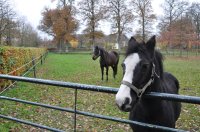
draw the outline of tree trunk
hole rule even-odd
[[[118,18],[117,22],[118,26],[118,34],[117,38],[118,50],[119,54],[121,51],[121,44],[120,46],[121,40],[121,19],[120,10],[120,6],[118,2],[118,11],[117,9],[118,14]]]
[[[2,34],[0,32],[0,45],[2,45]]]
[[[144,43],[145,41],[145,37],[146,39],[145,34],[145,25],[144,14],[142,17],[142,36]]]
[[[61,53],[65,51],[64,44],[63,38],[62,40],[61,38],[58,42],[57,48],[59,53],[60,52]]]
[[[117,35],[117,39],[118,49],[119,54],[121,51],[121,44],[120,46],[121,42],[121,35],[120,30]]]
[[[91,22],[92,20],[91,24],[92,22],[92,45],[94,48],[95,42],[95,28],[94,15],[94,0],[91,0],[92,12],[92,17]]]

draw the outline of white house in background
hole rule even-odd
[[[119,49],[119,45],[120,44],[116,43],[112,46],[112,49]]]
[[[95,41],[95,45],[99,45],[107,47],[106,46],[106,45],[110,48],[115,49],[119,49],[119,47],[118,43],[116,43],[117,34],[112,34],[108,35],[103,36],[105,37],[100,38],[96,38]],[[90,43],[89,39],[82,34],[78,34],[80,35],[77,35],[77,38],[81,47],[86,47],[86,46],[88,45],[85,45]],[[122,37],[120,45],[121,49],[122,48],[126,47],[128,42],[128,37],[127,39],[126,35],[123,34]],[[93,47],[92,45],[91,47]]]
[[[111,45],[113,46],[110,48],[115,49],[119,49],[119,44],[121,49],[122,48],[126,47],[128,42],[128,38],[123,34],[121,39],[121,43],[118,43],[116,42],[117,34],[111,34],[107,36],[102,39],[106,40],[104,41],[110,44]]]
[[[122,49],[124,47],[126,47],[127,43],[126,39],[125,41],[124,39],[120,45],[121,45]],[[119,44],[117,43],[115,43],[112,47],[112,49],[119,49]]]

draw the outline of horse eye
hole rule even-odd
[[[125,64],[123,63],[120,65],[123,67],[125,67]]]
[[[143,63],[142,65],[142,69],[146,69],[144,70],[148,69],[149,65],[149,63]]]

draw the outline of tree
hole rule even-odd
[[[177,20],[171,25],[172,27],[172,31],[174,32],[173,37],[174,35],[173,43],[177,45],[181,49],[190,47],[189,46],[189,41],[193,40],[194,39],[193,35],[194,37],[194,32],[195,30],[193,24],[191,20],[188,16],[182,16],[181,18]]]
[[[26,31],[25,33],[26,28],[26,24],[25,21],[26,21],[25,17],[23,17],[19,18],[19,20],[17,22],[17,28],[18,28],[16,32],[17,32],[17,36],[14,37],[17,37],[19,39],[17,43],[16,41],[16,45],[23,46],[24,46],[26,42],[25,43],[25,39]]]
[[[6,21],[7,21],[7,25],[4,32],[5,43],[7,46],[11,46],[12,44],[12,40],[11,42],[12,38],[14,38],[14,34],[13,33],[16,27],[16,22],[12,21],[11,19],[7,18]]]
[[[170,26],[173,22],[174,21],[175,21],[180,18],[181,14],[186,11],[188,6],[188,2],[177,0],[165,0],[165,1],[162,6],[163,7],[164,15],[162,18],[162,22],[160,22],[164,24],[162,25],[168,25],[169,28]]]
[[[0,45],[2,42],[2,38],[5,37],[7,41],[7,44],[10,45],[11,45],[11,35],[10,37],[11,32],[11,28],[13,28],[13,23],[14,25],[13,19],[15,15],[15,13],[9,4],[9,1],[5,0],[0,0]]]
[[[109,16],[111,16],[111,17],[110,21],[111,20],[113,32],[117,34],[117,43],[119,47],[119,53],[121,49],[120,43],[121,45],[121,40],[123,33],[128,32],[132,29],[127,25],[130,24],[134,19],[134,17],[130,9],[127,8],[127,5],[126,5],[124,0],[108,0],[109,4],[108,8],[109,10]]]
[[[13,37],[12,42],[12,46],[16,46],[31,47],[36,47],[40,46],[42,41],[36,30],[33,28],[31,24],[27,23],[27,21],[25,17],[19,17],[15,22],[15,24],[12,29],[11,34],[12,39]]]
[[[76,30],[78,26],[78,23],[74,17],[74,16],[73,12],[69,6],[65,6],[64,8],[60,9],[47,9],[47,7],[43,13],[42,12],[43,18],[38,28],[42,31],[54,37],[54,38],[57,42],[57,46],[60,51],[65,51],[66,45],[65,46],[66,41],[67,43],[71,40],[74,39],[75,35],[74,35]]]
[[[196,35],[194,26],[192,21],[188,15],[185,15],[175,21],[171,24],[171,30],[164,30],[161,32],[161,36],[160,40],[162,44],[168,45],[168,40],[169,36],[170,38],[173,43],[171,43],[170,48],[177,48],[181,49],[180,56],[182,53],[182,49],[187,49],[192,47],[193,46],[192,43],[195,39],[197,35]]]
[[[57,3],[58,7],[58,8],[62,8],[66,6],[66,5],[70,6],[69,5],[73,6],[72,5],[75,0],[58,0],[58,5]],[[56,0],[51,0],[51,2],[54,2]]]
[[[167,30],[168,34],[168,39],[167,37],[168,42],[167,42],[168,44],[167,45],[171,47],[172,38],[173,36],[171,30],[172,32],[172,26],[173,22],[178,21],[176,20],[180,19],[184,12],[186,12],[186,11],[188,7],[188,2],[177,0],[165,0],[164,4],[162,5],[164,13],[164,16],[161,17],[161,21],[159,25],[159,26],[161,30],[161,32]]]
[[[25,19],[18,18],[17,14],[13,9],[11,5],[9,0],[0,0],[0,44],[1,46],[3,41],[4,43],[2,44],[10,46],[39,46],[39,44],[41,40],[36,30],[29,24],[25,22]]]
[[[7,25],[5,30],[6,44],[7,45],[11,46],[12,44],[11,39],[13,35],[12,33],[15,29],[16,27],[16,22],[14,20],[15,15],[16,17],[16,13],[10,8],[8,8],[6,9],[8,13],[7,13],[6,17],[6,21]]]
[[[104,15],[106,11],[104,7],[103,9],[102,2],[101,0],[83,0],[77,5],[79,5],[80,13],[82,17],[84,22],[86,22],[87,28],[86,26],[86,30],[87,34],[91,41],[91,43],[94,47],[95,43],[95,39],[97,36],[95,35],[99,34],[97,33],[102,31],[97,31],[97,28],[99,25],[100,20],[104,19]]]
[[[95,40],[96,39],[104,37],[104,33],[101,31],[99,31],[91,32],[90,29],[86,28],[83,32],[85,37],[89,38],[94,35],[95,36]]]
[[[155,14],[153,14],[153,12],[151,4],[151,0],[131,0],[131,4],[133,8],[133,10],[135,13],[138,19],[138,22],[140,26],[142,33],[142,39],[144,42],[147,38],[148,37],[147,34],[151,33],[152,27],[151,28],[153,20],[157,19],[156,18]]]
[[[72,7],[72,5],[75,0],[59,0],[58,3],[58,8],[62,8],[66,6],[68,6]]]
[[[199,41],[200,39],[200,3],[191,3],[193,4],[189,7],[188,14],[192,19],[195,26],[198,39]]]

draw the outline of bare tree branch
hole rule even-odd
[[[112,28],[117,35],[117,39],[116,40],[119,47],[119,53],[121,49],[120,43],[121,45],[121,40],[123,33],[130,31],[130,29],[128,25],[134,20],[134,17],[130,9],[128,9],[127,5],[124,3],[127,1],[121,0],[108,0],[109,4],[108,3],[108,8],[109,12],[110,20],[112,23]]]
[[[83,0],[77,5],[79,5],[80,13],[84,21],[86,21],[87,27],[85,31],[87,35],[91,40],[92,45],[94,46],[95,44],[95,39],[97,36],[95,35],[99,33],[96,33],[100,31],[97,31],[98,26],[100,21],[104,19],[105,17],[106,7],[105,9],[102,5],[102,1],[100,0]]]
[[[157,19],[156,18],[155,14],[153,14],[153,12],[151,4],[151,0],[131,0],[131,4],[133,8],[133,10],[137,15],[137,19],[138,17],[139,24],[142,29],[142,39],[144,42],[147,38],[148,37],[147,34],[151,33],[152,27],[151,28],[153,20]],[[138,33],[140,33],[139,31]]]

